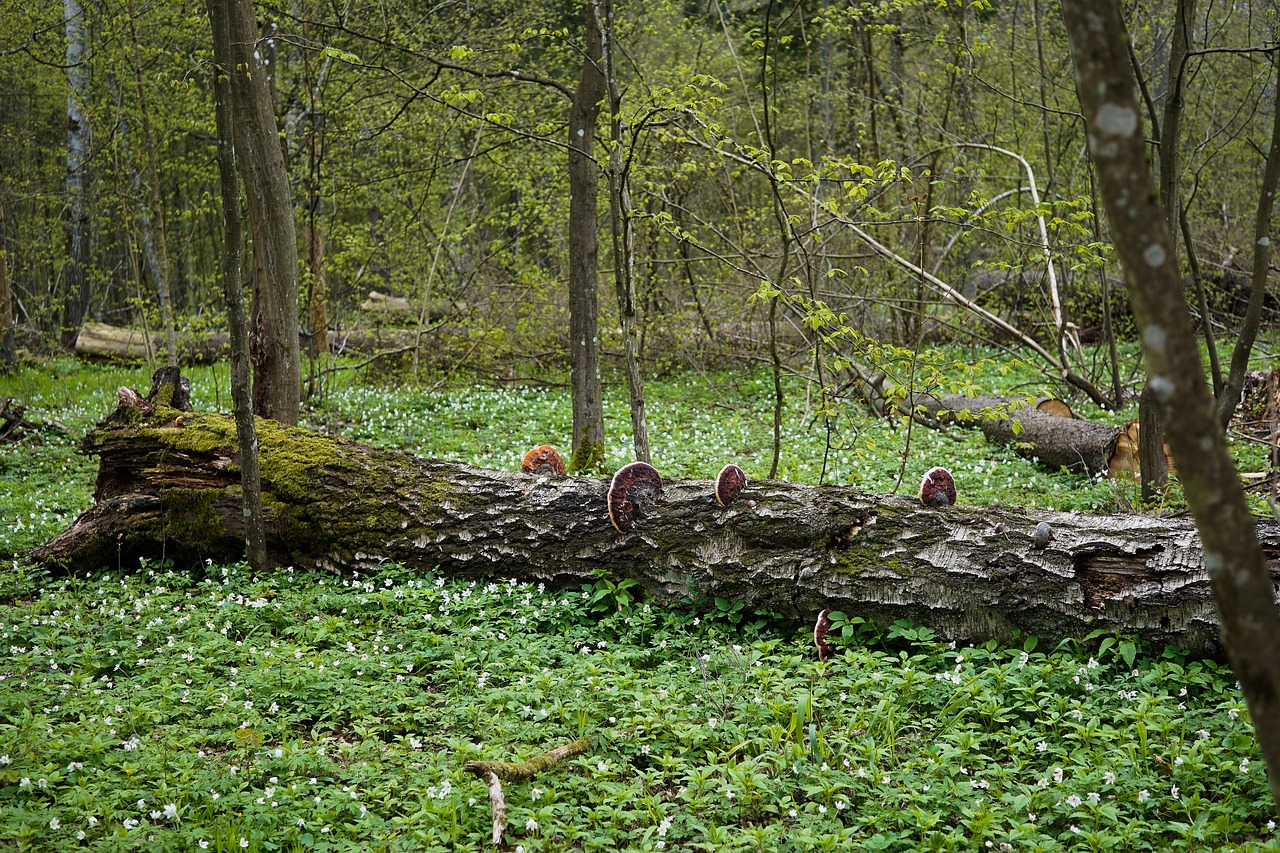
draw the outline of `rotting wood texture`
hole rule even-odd
[[[375,572],[384,560],[455,577],[511,577],[563,587],[593,581],[602,573],[636,578],[658,602],[740,600],[750,608],[809,620],[822,608],[840,609],[882,625],[907,617],[945,637],[976,640],[1034,634],[1049,642],[1103,628],[1211,654],[1217,653],[1217,620],[1197,534],[1189,519],[1049,513],[1012,507],[925,508],[913,499],[869,494],[848,486],[811,486],[755,479],[730,507],[718,506],[712,480],[665,479],[663,500],[626,536],[612,529],[605,502],[609,479],[529,475],[412,456],[259,420],[263,485],[270,555],[280,564],[316,570]],[[83,450],[101,457],[95,505],[62,533],[30,554],[34,561],[81,571],[164,556],[183,569],[201,562],[237,560],[244,550],[234,425],[225,415],[175,411],[154,388],[148,398],[122,391],[120,407],[84,439]],[[1263,523],[1258,530],[1274,571],[1280,568],[1280,525]],[[1054,530],[1048,547],[1036,548],[1032,533],[1043,520]],[[515,469],[525,448],[512,448]]]

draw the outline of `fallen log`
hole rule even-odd
[[[162,359],[167,344],[163,335],[96,322],[87,322],[82,327],[75,343],[75,353],[82,359],[132,363]],[[409,350],[421,343],[432,345],[434,338],[425,330],[372,327],[328,331],[326,337],[328,351],[333,354],[355,353],[366,354],[396,354]],[[183,364],[206,364],[215,363],[229,354],[229,337],[226,332],[215,331],[204,333],[184,333],[178,336],[178,361]]]
[[[1149,642],[1216,654],[1219,630],[1199,540],[1190,519],[1033,512],[1016,507],[924,507],[915,499],[868,494],[855,488],[754,480],[727,508],[718,505],[713,481],[665,479],[660,498],[625,535],[614,530],[606,503],[609,480],[496,471],[373,447],[259,420],[262,488],[270,553],[279,564],[308,569],[375,572],[383,561],[462,578],[512,577],[564,587],[595,581],[602,573],[635,578],[659,602],[739,600],[752,609],[810,620],[823,608],[843,610],[882,625],[907,617],[947,638],[1010,639],[1029,633],[1053,641],[1101,629],[1138,635]],[[163,557],[181,567],[242,558],[244,546],[234,423],[226,416],[175,409],[186,388],[180,384],[142,396],[122,388],[119,407],[84,438],[82,450],[100,458],[95,505],[63,532],[28,555],[38,563],[81,571]],[[1280,525],[1268,522],[1258,528],[1275,573],[1280,566]],[[1041,521],[1051,526],[1051,537],[1035,531]],[[513,469],[525,448],[512,448]]]
[[[989,396],[969,397],[957,394],[919,395],[913,398],[915,416],[926,425],[937,428],[947,425],[957,425],[980,429],[989,442],[1012,447],[1016,453],[1055,470],[1063,469],[1093,477],[1128,475],[1136,477],[1140,474],[1136,422],[1120,427],[1078,419],[1065,402],[1051,398],[1030,405],[1016,398]],[[1165,453],[1172,472],[1172,461]]]
[[[98,322],[86,322],[81,328],[75,343],[75,352],[80,358],[119,362],[139,362],[154,359],[163,361],[163,355],[167,350],[167,340],[163,334],[154,334],[144,330],[118,327]],[[178,336],[178,360],[185,364],[209,364],[217,361],[229,352],[229,335],[224,332],[211,332],[202,334],[184,333]]]

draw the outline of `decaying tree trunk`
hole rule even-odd
[[[82,327],[75,346],[76,354],[82,358],[124,362],[143,362],[152,358],[158,349],[165,346],[164,337],[141,330],[114,326],[97,322],[87,322]],[[365,329],[332,330],[327,333],[327,348],[332,354],[353,353],[391,355],[406,351],[414,346],[419,333],[411,329],[370,328]],[[205,364],[217,362],[230,353],[230,338],[227,332],[218,331],[200,335],[188,334],[179,337],[178,350],[179,362],[186,364]],[[424,345],[434,346],[429,339]]]
[[[156,352],[169,349],[164,334],[152,334],[142,330],[118,327],[98,322],[86,322],[76,339],[75,353],[82,358],[115,361],[145,361],[155,357]],[[229,338],[224,331],[198,336],[188,335],[179,337],[176,353],[179,362],[206,364],[216,362],[227,354]]]
[[[927,509],[912,499],[868,494],[853,488],[756,481],[726,509],[717,505],[711,480],[667,480],[663,497],[625,536],[611,526],[606,504],[609,479],[528,475],[411,456],[259,420],[263,496],[270,553],[279,564],[311,569],[374,571],[386,559],[425,571],[464,577],[513,577],[565,587],[595,580],[601,570],[638,579],[659,602],[741,600],[751,608],[810,620],[822,608],[841,609],[882,624],[907,617],[948,637],[1009,639],[1022,632],[1053,640],[1101,629],[1137,634],[1151,642],[1215,653],[1218,630],[1199,540],[1189,520],[1034,512],[1015,507]],[[234,423],[223,415],[178,411],[154,388],[150,401],[122,388],[120,406],[84,439],[83,450],[101,457],[95,505],[64,532],[30,554],[35,561],[81,571],[163,555],[182,567],[241,558],[244,541]],[[1259,532],[1274,567],[1280,568],[1280,525],[1266,523]],[[1053,526],[1050,545],[1036,549],[1032,533],[1041,520]],[[524,448],[513,448],[513,469]]]
[[[1122,428],[1075,418],[1068,404],[1052,398],[1040,401],[1034,406],[1024,404],[1015,398],[985,396],[971,397],[955,394],[921,395],[913,398],[920,420],[930,426],[957,425],[979,428],[992,443],[1012,446],[1019,455],[1033,459],[1055,471],[1061,468],[1091,476],[1128,474],[1137,475],[1140,470],[1138,451],[1138,424],[1134,422]],[[994,410],[995,416],[982,416]],[[1015,421],[1020,427],[1015,433]]]

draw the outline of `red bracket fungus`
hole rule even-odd
[[[828,615],[832,612],[828,609],[823,609],[818,615],[813,634],[819,662],[831,659],[835,653],[835,649],[825,640],[833,624]]]
[[[521,468],[523,473],[548,474],[559,476],[565,476],[565,467],[561,457],[555,448],[549,445],[541,445],[528,451],[523,458]]]
[[[933,467],[923,477],[920,488],[920,500],[925,506],[936,507],[942,507],[956,504],[957,495],[956,486],[952,475],[943,467]]]
[[[650,504],[662,497],[662,482],[659,474],[653,466],[643,462],[634,462],[620,468],[613,477],[607,499],[610,521],[620,533],[629,533]]]
[[[730,463],[724,466],[718,475],[716,482],[716,499],[721,506],[729,506],[746,487],[747,479],[743,470],[735,464]]]

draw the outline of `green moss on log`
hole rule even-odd
[[[223,553],[228,542],[236,539],[226,529],[216,508],[217,502],[225,496],[225,491],[218,489],[175,488],[166,490],[160,497],[163,514],[163,529],[158,540],[171,539],[198,554],[209,555]]]
[[[584,473],[603,469],[605,460],[605,446],[603,442],[582,441],[573,451],[568,467],[569,471],[575,473]]]

